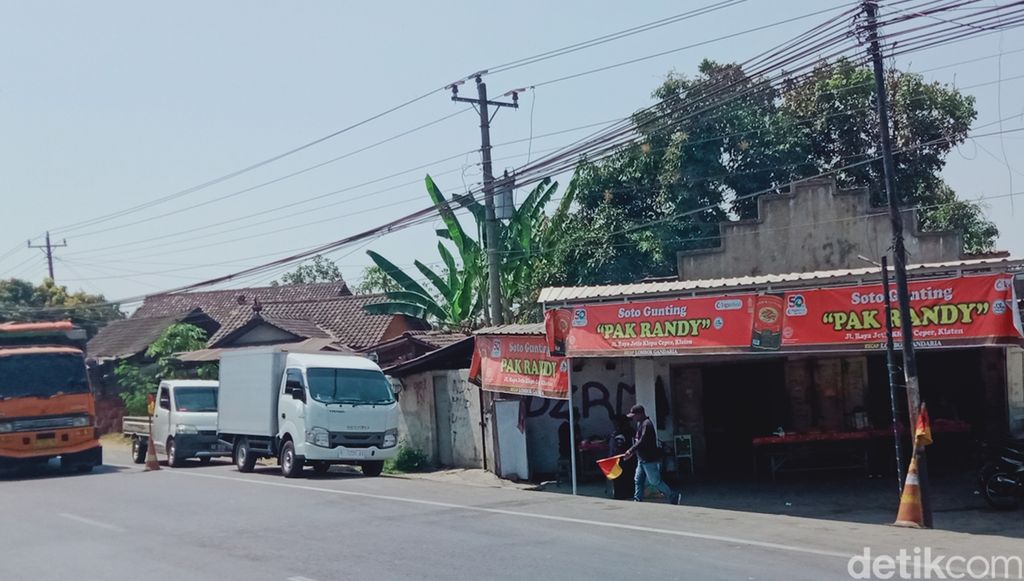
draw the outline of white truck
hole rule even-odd
[[[150,419],[146,417],[125,417],[123,423],[123,433],[132,439],[132,460],[140,464],[145,461],[148,440],[152,436],[156,453],[166,455],[169,466],[178,467],[187,459],[197,458],[203,463],[207,463],[214,457],[231,455],[231,448],[220,441],[217,434],[218,400],[218,382],[206,380],[164,380],[159,384],[154,415],[152,419],[152,434],[150,434]]]
[[[218,433],[222,442],[231,446],[235,465],[240,472],[251,472],[259,458],[277,458],[283,476],[292,478],[301,476],[305,465],[311,465],[316,472],[325,474],[333,464],[358,465],[366,476],[379,476],[386,460],[394,456],[398,440],[399,411],[392,385],[377,365],[367,358],[342,354],[289,352],[285,346],[243,348],[222,353],[219,372],[220,394]]]

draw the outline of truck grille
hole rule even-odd
[[[77,416],[56,416],[58,417],[39,418],[15,420],[10,423],[12,423],[14,432],[21,432],[43,430],[67,428],[73,427],[73,422]]]
[[[384,433],[380,432],[330,432],[330,443],[332,448],[342,446],[349,448],[367,448],[375,446],[382,447],[384,437]]]

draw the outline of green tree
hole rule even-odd
[[[386,273],[382,268],[375,264],[365,268],[362,272],[361,280],[355,288],[355,292],[361,294],[381,294],[401,290],[401,287],[390,277]]]
[[[102,295],[92,295],[83,291],[73,292],[47,278],[37,285],[25,280],[11,278],[6,280],[0,280],[0,321],[45,321],[69,319],[77,325],[83,327],[91,337],[104,325],[111,320],[123,319],[124,315],[116,305],[108,303]]]
[[[202,328],[187,323],[180,323],[169,326],[145,351],[147,362],[135,362],[123,361],[118,364],[114,371],[118,384],[122,389],[120,396],[125,403],[126,411],[129,415],[145,415],[147,410],[147,395],[155,393],[160,381],[167,379],[216,379],[218,374],[218,364],[204,364],[197,367],[185,367],[174,358],[174,354],[206,348],[207,334]]]
[[[280,282],[275,281],[272,285],[306,284],[326,282],[344,282],[343,275],[336,263],[320,255],[316,255],[310,261],[300,265],[295,270],[282,275]]]
[[[765,79],[748,77],[739,66],[703,61],[694,79],[672,74],[654,93],[655,105],[634,115],[632,124],[639,138],[598,161],[581,160],[576,170],[576,206],[562,227],[561,241],[538,268],[535,286],[617,283],[675,274],[676,252],[716,246],[720,221],[755,218],[758,196],[780,190],[796,180],[833,170],[841,187],[869,187],[874,204],[883,205],[881,162],[858,163],[879,156],[872,70],[842,60],[821,65],[811,74],[775,90]],[[896,186],[902,203],[919,207],[923,229],[961,229],[967,251],[990,250],[998,233],[976,205],[957,200],[954,191],[942,180],[941,171],[950,150],[965,139],[976,114],[973,98],[941,84],[924,82],[919,75],[894,71],[888,76],[898,179]]]

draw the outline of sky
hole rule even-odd
[[[429,204],[421,180],[429,172],[448,194],[464,191],[480,181],[478,118],[444,91],[255,171],[92,226],[67,227],[176,193],[317,139],[482,69],[705,6],[711,1],[559,2],[524,0],[506,5],[477,2],[196,2],[8,2],[0,9],[0,212],[0,276],[39,280],[47,274],[43,252],[24,247],[50,229],[68,245],[55,251],[57,283],[118,299],[147,294],[232,272],[385,223]],[[621,118],[651,103],[651,93],[669,71],[692,75],[702,58],[739,62],[810,28],[826,17],[820,16],[599,73],[529,89],[550,79],[703,41],[846,2],[748,0],[736,6],[572,54],[485,77],[492,97],[524,87],[519,110],[500,109],[491,125],[496,174],[596,131],[594,127],[544,138],[540,135]],[[992,58],[924,73],[925,78],[962,87],[977,98],[978,126],[1003,119],[1003,130],[1024,126],[1024,36],[1017,29],[895,59],[902,70],[922,71],[982,57]],[[950,154],[944,176],[963,199],[984,199],[986,213],[1002,231],[997,247],[1024,257],[1024,195],[1010,196],[1024,190],[1024,132],[971,139]],[[350,282],[358,282],[371,248],[401,265],[438,262],[434,222],[330,253]],[[322,167],[259,188],[264,183],[344,155]],[[434,121],[430,126],[357,153],[351,153]],[[279,273],[242,280],[240,284],[265,284]]]

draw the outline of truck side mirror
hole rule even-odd
[[[305,402],[306,401],[304,389],[300,382],[293,380],[287,380],[285,387],[285,393],[291,396],[293,399]]]
[[[392,393],[397,397],[399,393],[403,390],[403,386],[400,379],[395,378],[391,376],[385,376],[389,382]]]

